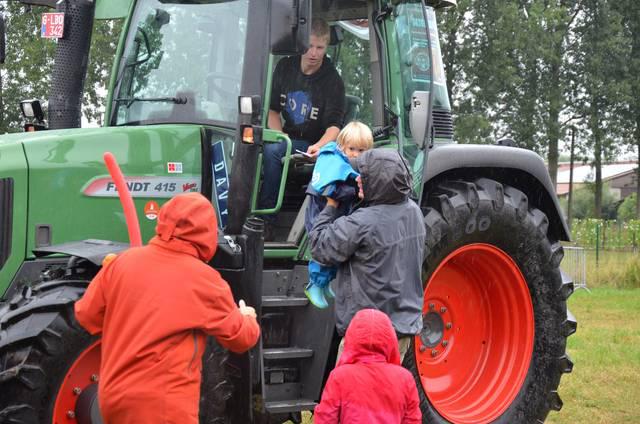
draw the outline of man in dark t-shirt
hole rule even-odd
[[[345,109],[345,92],[343,82],[330,59],[325,56],[330,37],[328,24],[320,19],[313,19],[309,47],[304,55],[282,58],[276,66],[273,76],[268,124],[269,128],[282,131],[288,135],[292,142],[292,151],[299,150],[315,156],[322,147],[329,142],[335,140],[343,124]],[[281,160],[286,151],[286,144],[282,142],[277,144],[265,143],[263,155],[264,159],[264,177],[260,197],[260,209],[273,208],[276,203],[282,172]],[[265,215],[265,239],[272,239],[272,225],[276,219],[275,215]]]

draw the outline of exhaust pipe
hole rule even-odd
[[[95,8],[95,2],[91,0],[62,0],[57,7],[57,11],[65,13],[65,34],[58,41],[55,58],[48,109],[50,129],[79,128],[81,124],[81,110],[84,84],[86,77]]]

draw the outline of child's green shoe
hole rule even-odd
[[[329,283],[328,285],[323,288],[325,298],[329,298],[334,299],[335,297],[335,293],[332,289],[330,285]]]
[[[323,309],[327,308],[328,304],[326,300],[323,291],[324,291],[320,286],[310,284],[305,288],[304,292],[305,294],[312,304],[318,308]]]

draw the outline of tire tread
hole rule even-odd
[[[546,279],[534,284],[546,284],[554,290],[541,286],[536,292],[538,307],[534,301],[534,311],[539,308],[555,318],[546,322],[536,322],[536,334],[540,325],[544,326],[542,333],[549,335],[548,341],[555,344],[545,353],[538,353],[540,363],[544,369],[531,368],[520,393],[514,402],[520,402],[506,411],[495,423],[505,424],[535,422],[544,422],[550,410],[559,410],[563,405],[557,390],[561,376],[572,371],[573,363],[566,351],[566,338],[575,332],[576,321],[566,307],[566,301],[573,291],[573,282],[559,269],[564,253],[562,245],[558,242],[550,239],[548,218],[543,212],[530,204],[528,198],[522,191],[488,178],[481,178],[473,181],[446,181],[436,186],[427,196],[424,210],[424,220],[427,231],[425,246],[425,264],[423,268],[425,275],[430,275],[444,257],[456,248],[469,242],[485,242],[492,237],[474,224],[487,215],[492,225],[511,225],[502,230],[508,239],[513,239],[512,231],[522,231],[522,241],[518,248],[527,252],[522,263],[538,261],[529,272],[537,272]],[[419,387],[420,405],[423,412],[423,422],[448,423],[431,405],[420,384],[414,355],[407,355],[403,365],[413,372]],[[535,339],[534,352],[540,352],[542,339]],[[538,246],[537,254],[528,254],[532,246]]]

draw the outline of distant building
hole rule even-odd
[[[622,200],[631,194],[636,192],[637,182],[637,162],[633,161],[627,161],[602,165],[602,179],[604,184],[607,184],[611,192],[617,200]],[[576,190],[584,187],[586,183],[593,183],[595,180],[595,168],[588,164],[580,164],[574,164],[573,179],[573,189]],[[564,162],[558,165],[556,192],[559,197],[564,197],[568,195],[570,178],[570,163]]]

